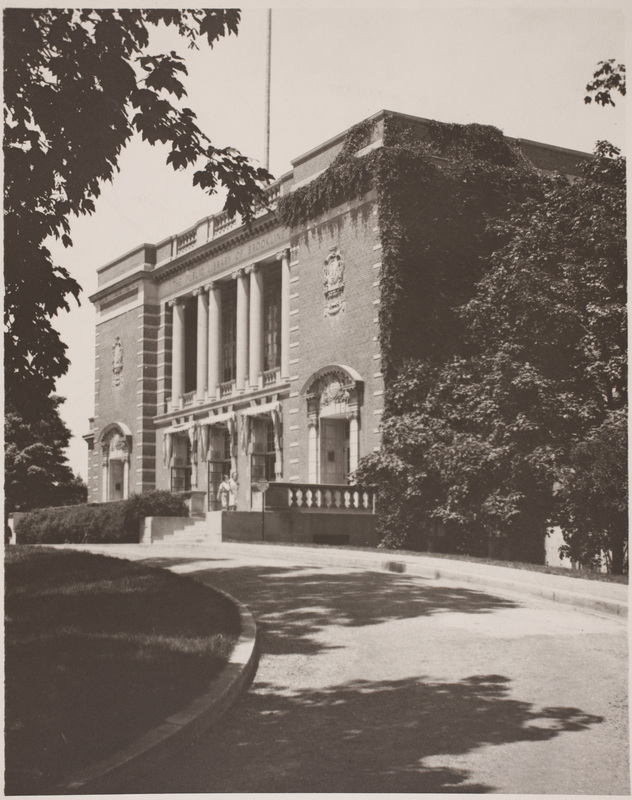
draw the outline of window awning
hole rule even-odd
[[[196,426],[196,422],[188,422],[177,425],[173,425],[165,430],[163,434],[168,434],[188,432],[192,428]]]
[[[229,412],[214,415],[210,415],[206,418],[203,418],[197,421],[201,426],[205,426],[225,423],[231,420],[235,420],[235,414],[234,410]]]
[[[173,453],[173,435],[181,433],[186,434],[190,441],[192,453],[197,453],[198,435],[198,423],[193,421],[177,425],[173,425],[163,431],[163,458],[165,466],[170,467]]]
[[[273,412],[281,413],[281,403],[277,401],[272,402],[256,406],[253,406],[240,410],[240,414],[247,417],[267,415]]]

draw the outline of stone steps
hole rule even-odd
[[[179,520],[173,531],[161,533],[155,533],[152,537],[152,543],[164,545],[201,544],[211,544],[216,541],[221,541],[221,534],[215,533],[209,519],[205,518],[190,518]]]

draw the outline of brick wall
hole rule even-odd
[[[145,297],[139,292],[137,301],[123,310],[111,312],[101,321],[97,320],[95,352],[96,359],[95,382],[95,445],[90,457],[89,502],[102,501],[102,448],[97,436],[109,423],[123,423],[132,433],[129,487],[130,494],[151,491],[155,485],[155,437],[153,419],[157,412],[158,338],[160,310],[150,293]],[[117,376],[113,369],[114,346],[118,339],[122,348],[122,370]]]
[[[380,249],[375,197],[372,193],[359,202],[342,206],[318,219],[305,231],[294,236],[292,240],[290,322],[291,340],[290,372],[292,377],[290,401],[284,407],[284,456],[286,467],[284,477],[289,480],[308,481],[307,453],[308,449],[307,404],[300,391],[313,373],[331,363],[353,368],[364,380],[364,397],[360,408],[359,447],[360,455],[366,455],[379,444],[379,426],[383,386],[380,368],[377,316],[379,296]],[[324,314],[323,271],[324,263],[332,247],[339,247],[344,265],[344,289],[345,309],[332,316]]]

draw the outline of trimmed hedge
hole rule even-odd
[[[188,508],[181,496],[165,491],[155,491],[144,495],[133,495],[127,500],[105,503],[38,509],[28,513],[17,525],[17,539],[20,544],[110,543],[137,543],[139,539],[139,520],[148,516],[189,516]]]

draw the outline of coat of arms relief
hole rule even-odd
[[[123,346],[120,337],[116,337],[115,341],[112,348],[112,362],[113,384],[115,387],[121,385],[122,381],[123,363]]]
[[[338,247],[332,247],[327,258],[324,260],[324,277],[323,281],[324,289],[324,316],[333,316],[346,308],[344,276],[344,263],[340,251]]]

